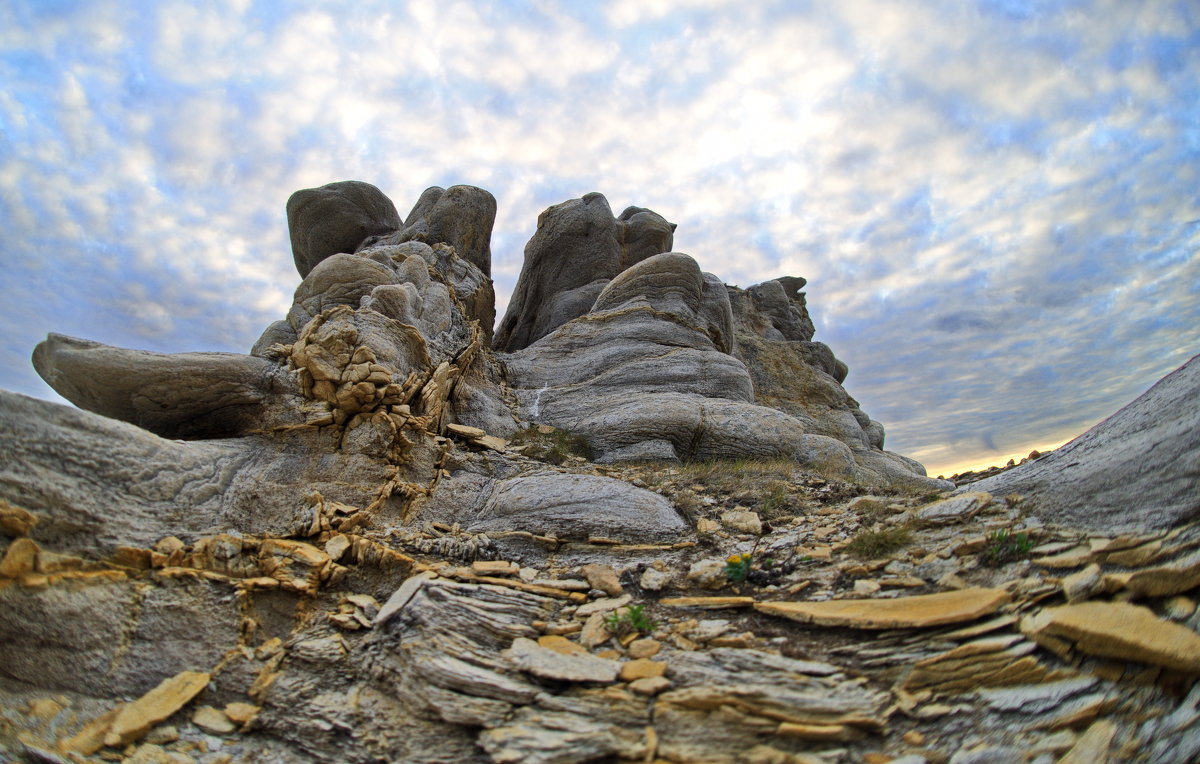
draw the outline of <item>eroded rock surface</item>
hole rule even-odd
[[[1166,528],[1200,517],[1200,409],[1200,355],[1156,383],[1151,389],[1101,423],[1059,449],[1000,474],[968,485],[964,490],[987,491],[997,495],[1020,493],[1036,506],[1037,513],[1048,521],[1067,522],[1097,529],[1123,529]]]
[[[146,354],[53,335],[34,352],[39,373],[85,412],[0,391],[0,759],[47,761],[508,762],[634,761],[713,762],[953,761],[1119,759],[1142,749],[1161,762],[1190,761],[1199,735],[1200,528],[1185,525],[1153,532],[1139,509],[1127,534],[1051,526],[1034,519],[1039,503],[982,491],[947,499],[917,464],[883,450],[883,431],[842,388],[847,369],[813,334],[800,278],[782,278],[739,291],[671,249],[673,225],[643,207],[614,216],[598,193],[547,210],[527,251],[527,268],[494,352],[488,240],[496,203],[486,191],[462,186],[428,189],[403,223],[377,188],[351,182],[298,193],[288,205],[300,282],[290,312],[267,329],[249,354]],[[1167,427],[1169,448],[1191,443],[1177,431],[1186,414]],[[1188,412],[1184,395],[1159,397]]]

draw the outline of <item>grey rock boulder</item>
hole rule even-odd
[[[525,249],[524,263],[506,313],[497,330],[494,344],[498,350],[513,351],[526,347],[568,321],[588,312],[607,282],[629,267],[651,256],[671,249],[675,226],[654,212],[636,206],[627,209],[615,219],[603,194],[590,193],[549,208],[539,217],[537,230]]]
[[[1165,377],[1131,403],[1069,443],[1036,460],[963,487],[959,491],[985,491],[999,497],[1016,492],[1025,498],[1032,512],[1047,521],[1071,524],[1098,532],[1111,533],[1172,527],[1200,516],[1200,355]]]
[[[675,541],[689,528],[668,501],[657,494],[608,477],[551,472],[540,472],[503,479],[495,479],[463,469],[441,480],[431,497],[419,510],[417,516],[420,521],[435,519],[447,523],[459,523],[472,534],[518,531],[568,540],[584,540],[593,536],[629,541]]]
[[[479,269],[484,276],[490,276],[491,251],[490,240],[497,208],[494,196],[486,190],[466,185],[457,185],[446,189],[431,187],[423,193],[405,221],[402,239],[408,241],[418,241],[431,245],[442,243],[452,246],[459,256]]]
[[[34,350],[33,365],[45,381],[62,396],[81,408],[134,424],[165,437],[223,437],[257,429],[303,423],[302,398],[294,379],[279,365],[259,357],[228,353],[195,353],[165,354],[119,348],[53,333]]]
[[[331,255],[339,253],[353,253],[367,237],[382,235],[402,228],[402,222],[394,205],[376,186],[360,181],[340,181],[316,188],[297,191],[288,200],[286,209],[294,262],[301,277],[305,277],[320,262]]]
[[[317,491],[330,500],[361,508],[371,503],[396,472],[385,460],[338,449],[335,433],[303,428],[283,437],[254,436],[184,442],[162,438],[133,425],[60,405],[0,390],[0,448],[6,456],[0,463],[0,498],[38,515],[37,542],[97,558],[108,556],[119,546],[151,547],[162,538],[174,535],[186,540],[229,531],[286,536],[311,523],[310,493]],[[432,468],[430,460],[416,452],[411,467],[414,473]]]

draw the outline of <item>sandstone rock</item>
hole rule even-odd
[[[450,434],[459,436],[471,440],[476,440],[483,437],[487,434],[483,429],[454,423],[450,423],[445,427]]]
[[[686,574],[686,579],[696,585],[706,589],[719,589],[728,583],[725,571],[725,562],[721,560],[708,559],[699,561],[691,565]]]
[[[234,702],[224,705],[224,714],[231,720],[244,728],[251,725],[261,711],[261,707],[251,704],[240,702]]]
[[[630,657],[635,659],[650,658],[657,654],[662,649],[662,643],[655,639],[651,638],[642,638],[633,641],[628,645],[627,650]]]
[[[185,671],[163,680],[160,684],[138,699],[122,707],[113,720],[104,738],[105,746],[124,746],[139,739],[155,725],[165,720],[188,703],[208,685],[211,676],[205,672]]]
[[[1116,728],[1110,720],[1100,720],[1091,725],[1065,755],[1059,759],[1057,764],[1102,764],[1108,761],[1111,744],[1116,732]]]
[[[1009,595],[1002,589],[971,588],[957,591],[890,599],[846,600],[822,602],[760,602],[755,604],[755,609],[768,614],[782,616],[796,621],[835,626],[847,626],[866,629],[923,628],[972,620],[994,612],[1009,600]]]
[[[192,722],[205,731],[217,735],[224,735],[232,733],[237,729],[237,725],[221,710],[211,706],[201,706],[192,713]]]
[[[9,546],[0,562],[0,578],[16,578],[33,572],[38,569],[38,559],[39,547],[32,539],[25,537],[15,539]]]
[[[760,535],[764,532],[762,522],[758,513],[744,510],[732,510],[721,513],[721,522],[727,528],[737,532],[756,535]]]
[[[629,541],[674,540],[687,527],[668,501],[656,494],[613,479],[598,476],[543,473],[504,480],[493,485],[489,497],[473,518],[462,517],[471,532],[522,530],[564,538],[585,539],[590,536],[601,536]]]
[[[648,591],[660,591],[668,585],[670,581],[670,574],[652,567],[648,567],[643,573],[639,580],[639,585],[644,589]]]
[[[574,655],[566,655],[541,646],[529,639],[519,638],[502,654],[516,668],[544,678],[564,681],[605,683],[615,681],[621,668],[619,663],[584,654]]]
[[[541,646],[563,655],[589,655],[587,649],[579,644],[566,639],[560,635],[545,635],[537,639],[537,644]]]
[[[755,604],[753,597],[731,596],[725,597],[689,597],[667,598],[660,600],[660,604],[671,607],[706,609],[723,609],[747,607]]]
[[[1121,588],[1142,596],[1153,597],[1163,597],[1191,590],[1200,584],[1200,550],[1183,556],[1166,564],[1153,566],[1130,572],[1118,572],[1104,575],[1105,586],[1110,589]]]
[[[519,566],[509,561],[501,560],[477,560],[472,563],[472,571],[477,574],[487,576],[516,576],[519,571]]]
[[[400,229],[402,225],[396,208],[388,198],[375,186],[359,181],[345,181],[328,184],[319,188],[297,191],[288,199],[287,216],[295,265],[302,278],[307,276],[318,263],[335,253],[353,253],[367,237],[385,234]]]
[[[1170,527],[1200,515],[1200,498],[1194,489],[1200,478],[1195,456],[1200,450],[1200,429],[1196,401],[1200,399],[1200,355],[1159,381],[1146,393],[1070,443],[1038,459],[970,485],[971,491],[987,491],[995,495],[1018,493],[1024,495],[1041,519],[1099,531],[1130,531]]]
[[[429,244],[444,243],[453,247],[459,256],[476,267],[485,275],[490,275],[491,254],[490,241],[496,213],[496,200],[489,192],[473,186],[457,185],[444,190],[437,186],[425,190],[405,220],[402,234],[398,237],[403,241],[419,241]]]
[[[6,501],[0,500],[0,533],[14,538],[28,535],[38,521],[37,517],[21,507],[15,506]]]
[[[918,510],[916,516],[920,521],[932,524],[946,524],[963,521],[971,518],[990,503],[992,499],[992,495],[984,492],[971,492],[958,495],[932,503]]]
[[[671,681],[661,676],[655,677],[647,677],[634,680],[629,685],[630,690],[640,695],[651,696],[657,695],[669,689],[672,685]]]
[[[594,613],[588,617],[582,628],[578,642],[586,648],[594,648],[607,641],[613,636],[608,628],[604,613]]]
[[[616,572],[611,566],[599,564],[584,565],[581,571],[592,588],[602,590],[610,596],[616,597],[622,594],[623,590]]]
[[[594,614],[606,613],[614,611],[629,604],[632,600],[631,595],[624,595],[619,597],[603,598],[585,604],[576,609],[575,613],[576,617],[581,619],[589,617]]]
[[[631,682],[641,679],[660,677],[664,676],[667,668],[667,663],[645,659],[635,659],[625,662],[621,667],[619,676],[622,681]]]
[[[1200,636],[1190,629],[1157,617],[1147,608],[1127,603],[1092,601],[1046,609],[1022,622],[1022,630],[1038,641],[1044,638],[1071,640],[1080,651],[1088,654],[1137,661],[1191,673],[1200,673]]]
[[[1063,591],[1070,603],[1086,599],[1094,595],[1100,591],[1103,585],[1103,579],[1100,566],[1094,563],[1082,570],[1063,578],[1061,584]]]
[[[279,426],[303,423],[301,390],[279,365],[252,356],[227,353],[191,353],[165,354],[123,349],[53,333],[34,350],[33,363],[39,374],[54,390],[79,407],[112,418],[130,422],[167,438],[226,437],[261,428],[265,419]]]

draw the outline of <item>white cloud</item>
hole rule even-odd
[[[82,305],[70,305],[49,286],[29,298],[64,318],[92,309],[105,316],[102,339],[120,344],[123,332],[167,350],[205,339],[243,351],[267,322],[283,314],[295,283],[282,209],[291,191],[350,177],[374,182],[406,213],[427,184],[475,183],[498,195],[493,268],[501,311],[519,271],[521,249],[543,207],[592,190],[603,191],[617,213],[627,204],[648,205],[679,225],[675,248],[695,255],[704,268],[742,286],[789,272],[806,276],[820,336],[853,366],[849,391],[890,428],[892,442],[922,455],[982,449],[979,432],[994,425],[997,443],[1050,437],[1037,424],[1054,420],[1055,438],[1112,402],[1198,340],[1195,299],[1182,284],[1198,282],[1196,258],[1138,257],[1161,246],[1172,226],[1196,218],[1197,148],[1186,148],[1186,73],[1164,74],[1146,57],[1112,69],[1105,58],[1132,35],[1179,35],[1181,4],[1115,4],[1044,14],[1024,24],[953,3],[844,2],[797,14],[787,5],[638,1],[573,14],[550,2],[517,11],[467,3],[308,5],[264,22],[248,4],[159,4],[147,19],[112,4],[31,24],[0,8],[0,49],[54,63],[49,99],[34,73],[0,57],[15,86],[0,93],[0,138],[16,148],[0,161],[0,211],[11,234],[1,254],[6,265],[54,240],[64,263],[117,270],[112,285],[93,277]],[[1039,384],[1041,403],[1014,395],[1043,368],[1062,369],[1062,379]],[[1074,418],[1053,418],[1076,405],[1081,387],[1098,392]],[[1113,381],[1108,368],[1116,357],[1128,368]],[[142,285],[142,292],[122,292],[120,280]],[[29,335],[36,321],[9,331]]]

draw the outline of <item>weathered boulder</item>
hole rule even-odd
[[[490,240],[497,208],[494,196],[485,190],[473,186],[457,185],[446,189],[431,187],[423,193],[405,221],[401,236],[403,241],[418,241],[431,245],[442,243],[452,246],[459,256],[479,269],[484,276],[490,276],[491,255]]]
[[[655,212],[637,207],[627,208],[619,218],[614,218],[605,196],[590,192],[580,199],[571,200],[549,208],[539,217],[537,230],[525,249],[525,260],[507,311],[496,332],[494,345],[498,350],[513,351],[522,349],[568,321],[588,312],[607,282],[629,267],[658,253],[670,251],[675,227]]]
[[[1043,519],[1106,532],[1168,528],[1200,516],[1200,407],[1200,356],[1196,356],[1154,385],[1146,393],[1068,444],[1036,460],[959,489],[963,491],[985,491],[998,496],[1016,493],[1025,497],[1031,510]]]
[[[122,546],[149,547],[168,535],[189,539],[233,530],[248,534],[288,535],[312,524],[312,492],[344,505],[365,508],[387,493],[375,511],[388,512],[389,487],[398,485],[396,467],[374,454],[354,453],[338,447],[336,434],[329,428],[299,428],[275,438],[264,435],[184,442],[159,437],[139,427],[80,410],[0,390],[0,447],[6,455],[0,464],[0,497],[39,515],[38,541],[94,557],[106,557]],[[401,476],[427,479],[436,450],[431,443],[414,448]],[[398,496],[391,512],[400,513]]]
[[[303,399],[295,382],[280,365],[253,356],[227,353],[198,353],[164,354],[119,348],[53,333],[34,350],[33,365],[44,380],[62,396],[83,409],[131,423],[165,437],[222,437],[263,428],[301,424],[304,420]]]
[[[368,237],[387,233],[400,229],[402,224],[395,206],[376,186],[360,181],[340,181],[317,188],[297,191],[287,201],[287,215],[294,261],[301,278],[307,276],[318,263],[333,254],[353,252]]]

